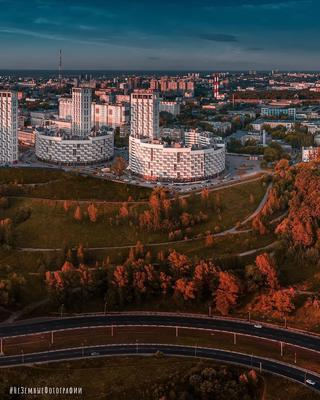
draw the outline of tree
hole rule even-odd
[[[82,219],[82,214],[80,206],[78,205],[75,210],[74,215],[74,219],[78,221],[81,221]]]
[[[91,222],[96,222],[97,220],[97,216],[98,210],[94,203],[91,203],[88,207],[87,212],[88,210],[88,215]]]
[[[205,245],[208,249],[209,248],[213,247],[214,243],[214,238],[213,234],[210,233],[206,235],[205,241]]]
[[[125,159],[122,157],[116,157],[111,167],[111,171],[116,175],[120,177],[121,176],[122,176],[127,167],[127,163]]]
[[[83,264],[85,261],[85,256],[84,247],[82,243],[80,243],[77,249],[77,259],[79,264]]]
[[[128,208],[127,203],[123,203],[119,210],[119,214],[120,218],[124,218],[123,219],[128,217],[129,216],[129,212]]]
[[[276,270],[276,266],[274,262],[268,253],[264,253],[257,256],[255,261],[258,268],[260,272],[265,278],[268,285],[272,290],[279,288],[279,284]]]
[[[256,231],[262,236],[267,234],[267,232],[268,232],[266,227],[262,221],[260,216],[259,214],[255,216],[252,221],[252,228]]]
[[[259,296],[255,305],[256,310],[265,314],[269,314],[277,318],[282,318],[287,315],[294,311],[295,307],[293,301],[295,296],[295,292],[293,288],[287,289],[281,289],[268,292],[270,293],[263,294]]]
[[[216,307],[219,312],[223,315],[228,315],[231,308],[233,306],[237,303],[238,296],[240,291],[240,287],[235,276],[227,272],[221,271],[219,274],[219,284],[218,288],[216,292]]]
[[[70,206],[70,201],[68,200],[64,200],[63,205],[64,211],[67,212]]]
[[[189,271],[190,267],[190,261],[186,255],[182,254],[179,253],[174,250],[169,254],[168,259],[171,268],[177,275],[182,274],[183,274]]]
[[[200,196],[201,196],[201,200],[202,204],[206,207],[208,207],[209,197],[209,189],[207,188],[203,188],[205,189],[202,189]]]
[[[190,300],[195,299],[195,289],[194,282],[183,278],[179,278],[176,282],[174,286],[175,293],[176,295],[180,294],[183,298],[183,299],[187,301]]]

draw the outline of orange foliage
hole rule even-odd
[[[174,288],[175,292],[175,294],[179,294],[182,295],[183,299],[186,300],[191,300],[195,298],[195,288],[194,283],[183,278],[181,278],[176,281]]]
[[[227,272],[221,271],[219,274],[219,284],[218,288],[216,292],[216,307],[219,312],[223,315],[228,315],[231,307],[235,305],[237,301],[240,290],[239,285],[235,276]]]

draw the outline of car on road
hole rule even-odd
[[[262,327],[262,325],[260,324],[254,324],[254,327],[258,329],[261,329]]]
[[[316,382],[310,379],[308,379],[307,378],[306,383],[313,386],[317,383]]]
[[[93,356],[97,356],[101,354],[98,352],[91,352],[90,355]]]

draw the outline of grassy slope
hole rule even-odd
[[[168,241],[168,233],[156,232],[147,232],[132,224],[128,226],[127,222],[117,226],[110,224],[110,218],[118,214],[119,206],[105,205],[99,207],[98,222],[92,223],[85,217],[80,222],[73,219],[75,204],[66,213],[61,204],[51,205],[34,201],[30,199],[11,199],[11,206],[9,210],[0,212],[0,218],[13,216],[18,209],[26,207],[32,209],[32,215],[28,220],[22,223],[15,229],[16,237],[16,246],[21,247],[50,248],[58,248],[65,242],[71,245],[78,245],[80,241],[87,247],[112,246],[130,245],[135,243],[139,240],[144,243],[164,242]],[[238,221],[242,221],[256,209],[265,192],[266,188],[262,181],[246,183],[240,186],[232,187],[219,191],[223,203],[220,220],[216,212],[203,210],[209,214],[209,221],[192,227],[191,237],[209,230],[214,231],[217,224],[222,231],[235,225]],[[189,207],[197,214],[201,209],[200,197],[196,196]],[[212,193],[210,197],[211,201],[215,201],[216,193]],[[249,201],[251,193],[254,197],[254,202]],[[140,209],[144,206],[131,206]],[[83,212],[87,211],[84,206]]]

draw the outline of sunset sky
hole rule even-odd
[[[275,68],[295,70],[300,69],[320,70],[320,27],[319,23],[320,7],[320,0],[204,0],[192,1],[164,0],[158,1],[130,0],[88,0],[0,0],[0,68],[22,69],[26,68],[57,69],[59,48],[63,50],[64,69],[144,69],[159,70],[178,69],[217,70],[228,69],[237,70],[254,68],[260,70]]]

